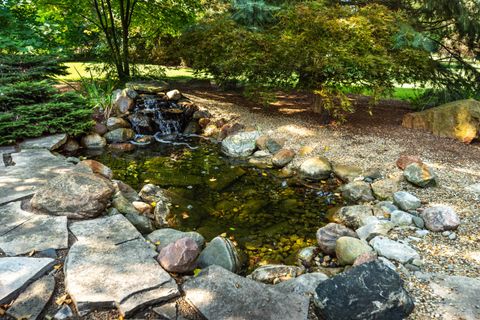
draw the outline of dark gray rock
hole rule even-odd
[[[403,287],[403,282],[397,273],[387,267],[382,263],[378,261],[371,262],[362,264],[343,273],[325,281],[318,286],[314,297],[314,302],[318,313],[321,319],[330,320],[379,319],[400,320],[405,318],[414,310],[414,304],[412,299]]]
[[[198,264],[200,268],[204,268],[213,265],[217,265],[222,267],[232,272],[238,272],[241,267],[241,263],[238,251],[231,241],[225,238],[218,236],[213,239],[208,243],[206,247],[201,253],[198,259]]]
[[[373,196],[371,188],[369,184],[363,181],[353,181],[341,187],[342,192],[342,196],[348,201],[352,203],[361,202],[367,202],[375,200]]]
[[[112,131],[107,132],[104,136],[105,139],[110,143],[117,143],[126,142],[133,139],[135,137],[135,133],[132,129],[126,128],[119,128]]]
[[[30,319],[34,320],[38,318],[51,297],[55,288],[55,280],[53,276],[48,275],[39,279],[28,286],[24,292],[23,291],[6,312],[9,316],[19,320]]]
[[[192,277],[184,283],[183,288],[185,295],[185,299],[191,304],[207,319],[231,320],[238,319],[253,319],[272,320],[285,319],[306,320],[308,316],[309,299],[296,294],[286,294],[277,289],[273,286],[268,285],[236,275],[218,266],[211,266],[199,272],[201,273],[196,277]]]
[[[143,215],[141,215],[137,213],[128,213],[124,216],[136,227],[139,232],[143,234],[147,234],[152,232],[154,231],[154,227],[152,221],[147,217]]]

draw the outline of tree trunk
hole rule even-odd
[[[331,121],[331,117],[329,111],[325,109],[323,101],[321,97],[317,94],[313,94],[313,101],[311,105],[311,110],[315,113],[319,114],[321,124],[326,124],[330,122]]]

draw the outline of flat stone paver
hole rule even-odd
[[[93,310],[109,309],[117,307],[124,316],[128,316],[143,306],[168,300],[179,295],[178,287],[175,281],[154,259],[157,254],[152,247],[121,214],[109,217],[72,223],[70,229],[78,240],[70,249],[64,268],[66,290],[74,302],[80,314],[84,315]]]
[[[68,136],[64,133],[60,133],[62,134],[58,134],[26,140],[20,144],[21,149],[46,149],[52,151],[57,149],[66,143]]]
[[[46,184],[46,182],[59,174],[64,173],[73,169],[74,165],[66,161],[64,158],[53,155],[47,149],[28,149],[20,152],[11,154],[12,160],[16,165],[5,167],[0,167],[0,205],[27,197],[33,195],[36,189]]]
[[[55,278],[51,275],[47,275],[37,280],[27,287],[27,289],[22,293],[18,297],[7,311],[7,314],[11,317],[20,320],[28,319],[29,320],[34,320],[38,318],[51,297],[55,288]]]
[[[38,251],[42,251],[48,249],[63,249],[68,248],[68,242],[67,217],[55,217],[44,215],[37,215],[22,210],[20,206],[21,202],[19,201],[0,206],[0,248],[9,256],[14,256],[28,253],[33,250]]]
[[[237,275],[219,266],[213,265],[203,270],[199,275],[186,281],[182,287],[185,293],[186,300],[191,304],[208,320],[246,320],[255,319],[270,320],[291,319],[300,320],[307,319],[309,306],[309,298],[295,294],[287,294],[283,293],[271,286],[249,279]]]
[[[37,279],[50,270],[56,260],[48,258],[14,257],[4,257],[0,259],[0,304],[4,304],[8,303],[15,298],[15,296],[19,293],[33,281]]]

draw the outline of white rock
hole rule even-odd
[[[407,245],[384,237],[379,236],[374,238],[370,241],[370,245],[372,246],[379,256],[385,257],[389,259],[395,260],[401,263],[405,263],[410,261],[413,259],[420,259],[419,255],[414,249]]]
[[[406,212],[399,210],[395,210],[397,211],[392,212],[390,218],[391,222],[396,226],[407,226],[412,225],[413,222],[412,215]]]

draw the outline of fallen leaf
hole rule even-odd
[[[159,246],[157,245],[160,245],[160,241],[156,241],[155,244],[155,245]]]
[[[226,231],[225,233],[223,233],[219,236],[223,237],[226,237],[227,235]]]
[[[210,182],[214,182],[218,180],[215,178],[210,178],[209,180]]]
[[[61,264],[57,264],[59,265],[55,265],[54,268],[56,270],[57,270],[61,269],[63,265]]]
[[[32,250],[32,251],[28,253],[29,258],[30,257],[34,255],[35,254],[35,250]]]
[[[199,275],[198,274],[202,271],[201,270],[200,268],[195,268],[193,272],[195,277]]]
[[[68,296],[69,295],[65,294],[56,299],[56,301],[55,301],[57,305],[61,305],[67,300]]]

